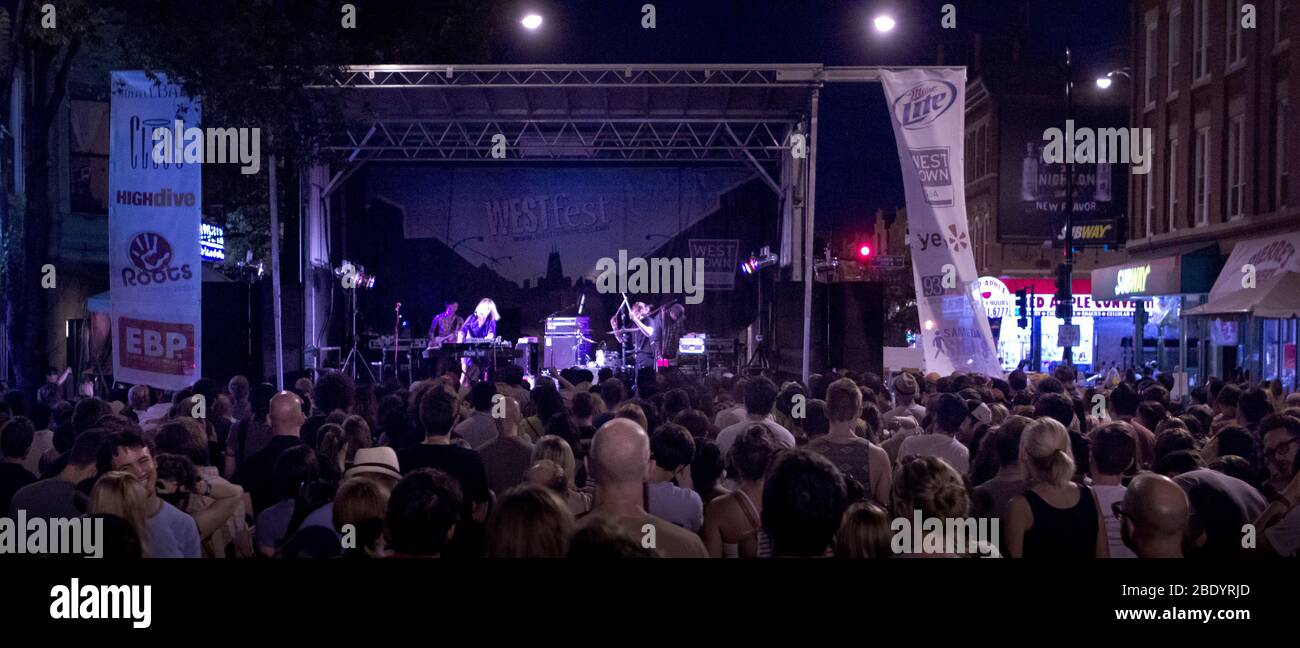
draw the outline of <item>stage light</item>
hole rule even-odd
[[[871,257],[873,253],[873,250],[869,244],[861,244],[858,248],[858,252],[859,256],[865,259]]]
[[[1098,77],[1096,80],[1097,87],[1104,90],[1110,88],[1113,82],[1110,78],[1106,77]]]
[[[876,31],[882,33],[887,33],[893,30],[896,25],[895,19],[887,15],[882,15],[874,18],[873,24]]]
[[[543,19],[539,14],[528,14],[522,18],[521,23],[527,30],[536,30],[542,25]]]
[[[770,246],[764,246],[757,255],[752,255],[745,261],[741,263],[740,269],[743,274],[753,274],[764,268],[774,265],[779,262],[779,257],[770,251]]]
[[[935,326],[935,322],[932,320],[927,320],[924,324],[924,328],[928,331],[933,330]]]

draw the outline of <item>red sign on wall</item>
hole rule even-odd
[[[119,339],[117,340],[122,366],[127,368],[173,375],[190,375],[194,370],[194,325],[187,323],[159,322],[121,317],[118,322]]]

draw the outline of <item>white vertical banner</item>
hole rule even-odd
[[[200,126],[199,105],[159,73],[156,81],[140,71],[112,71],[109,196],[109,252],[114,380],[172,390],[191,386],[200,376],[201,322],[201,168],[198,162],[188,162],[178,149],[164,162],[154,161],[154,130],[163,128],[175,131]],[[171,145],[180,147],[185,138],[173,136]]]
[[[905,186],[909,236],[926,370],[946,375],[956,370],[1003,376],[979,289],[967,219],[964,192],[964,91],[967,79],[964,69],[916,69],[880,72],[890,110]]]

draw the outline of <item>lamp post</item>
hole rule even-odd
[[[1061,290],[1058,296],[1058,312],[1063,322],[1063,329],[1072,331],[1072,314],[1073,294],[1072,279],[1074,255],[1073,246],[1074,184],[1074,157],[1072,153],[1067,156],[1066,180],[1065,241],[1065,260],[1060,279]],[[1066,71],[1066,121],[1073,120],[1073,74],[1072,51],[1068,46],[1065,51]],[[1073,366],[1073,346],[1067,342],[1062,348],[1062,360],[1065,365]],[[1073,142],[1067,142],[1066,146],[1073,146]]]

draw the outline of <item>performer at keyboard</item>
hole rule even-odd
[[[477,306],[473,314],[465,320],[458,332],[456,342],[461,343],[480,341],[488,341],[496,339],[496,327],[500,316],[494,302],[489,298],[483,298]],[[475,365],[468,358],[462,358],[462,367],[464,380],[472,382],[470,368]]]
[[[679,303],[671,302],[661,307],[652,319],[656,325],[656,346],[658,350],[658,359],[665,360],[676,358],[680,339],[684,330],[685,318],[685,308]]]
[[[447,303],[444,311],[435,315],[431,323],[428,334],[428,342],[424,356],[432,361],[428,363],[432,371],[430,378],[440,376],[448,367],[448,356],[438,351],[444,343],[455,341],[465,320],[457,314],[458,302],[452,301]]]

